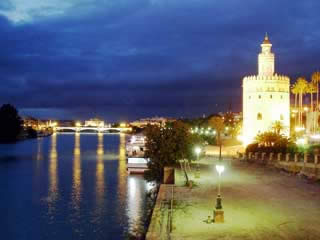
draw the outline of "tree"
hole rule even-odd
[[[306,92],[307,91],[308,83],[304,77],[300,77],[297,79],[296,86],[299,96],[299,108],[298,112],[299,118],[299,126],[302,126],[302,118],[303,108],[302,110],[303,102],[303,96]]]
[[[286,137],[282,135],[275,132],[271,132],[265,132],[257,135],[255,140],[258,144],[266,147],[279,146],[285,146],[289,143],[289,139]]]
[[[320,72],[318,71],[316,72],[314,72],[311,77],[311,81],[313,82],[316,87],[317,98],[315,110],[316,110],[316,118],[314,120],[314,130],[318,129],[318,120],[319,104],[319,90],[320,76]]]
[[[217,142],[219,146],[219,158],[221,161],[221,152],[222,144],[221,135],[225,128],[224,120],[220,117],[211,117],[208,122],[210,126],[216,130],[217,136]]]
[[[276,134],[280,134],[282,130],[283,131],[285,128],[285,127],[281,121],[277,120],[278,121],[274,121],[271,128],[272,128],[272,129]]]
[[[145,131],[146,137],[147,139],[146,144],[146,148],[145,157],[149,158],[148,169],[145,173],[146,180],[151,181],[155,181],[159,183],[163,181],[163,170],[165,166],[173,166],[177,164],[179,160],[186,159],[190,161],[195,159],[194,149],[196,145],[201,145],[202,143],[201,139],[196,135],[191,133],[189,127],[185,124],[179,121],[175,121],[170,127],[148,126]]]
[[[22,121],[16,109],[12,105],[8,104],[5,104],[1,106],[0,111],[0,142],[11,142],[17,140],[17,138],[22,129]]]
[[[316,87],[317,98],[316,107],[316,111],[320,110],[319,109],[319,88],[320,76],[320,72],[318,71],[316,72],[314,72],[311,77],[312,84],[313,83]]]
[[[314,83],[312,82],[311,82],[308,84],[307,91],[310,95],[310,108],[312,116],[313,128],[312,126],[312,131],[313,133],[316,127],[315,124],[314,114],[313,107],[313,95],[317,90],[317,89]]]
[[[294,115],[295,113],[294,117],[295,121],[295,125],[296,125],[297,113],[296,115],[297,111],[297,99],[299,92],[299,90],[297,85],[296,83],[292,86],[291,90],[295,97],[295,99],[294,108],[295,112]]]

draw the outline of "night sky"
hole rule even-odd
[[[257,55],[260,50],[260,45],[267,31],[273,46],[273,51],[276,55],[276,72],[288,75],[294,80],[298,76],[303,75],[309,78],[312,72],[320,68],[320,0],[295,1],[289,0],[93,0],[0,0],[0,80],[0,104],[10,103],[19,108],[21,114],[43,118],[82,119],[99,116],[107,121],[130,120],[148,116],[193,117],[228,109],[231,103],[233,111],[241,111],[241,84],[243,76],[257,74]]]

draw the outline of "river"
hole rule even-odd
[[[147,219],[146,206],[150,201],[146,195],[151,186],[145,182],[142,176],[127,175],[126,167],[125,144],[126,136],[122,134],[66,134],[58,133],[49,137],[23,141],[14,144],[0,145],[0,208],[1,212],[0,219],[1,239],[63,240],[80,239],[126,239],[139,233],[145,226]]]

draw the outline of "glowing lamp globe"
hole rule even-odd
[[[219,174],[220,176],[221,174],[224,170],[224,166],[222,165],[216,165],[216,169]]]
[[[200,147],[196,147],[195,150],[195,152],[198,156],[201,152],[201,148]]]

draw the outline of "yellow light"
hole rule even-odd
[[[308,107],[304,107],[304,111],[308,111]]]
[[[316,139],[320,139],[320,134],[314,134],[316,135],[312,135],[311,138]]]
[[[80,122],[76,122],[76,127],[80,127],[81,125],[81,123]]]
[[[303,127],[296,127],[295,130],[297,132],[305,130],[305,128]]]
[[[297,139],[296,143],[299,145],[305,145],[306,143],[306,139],[302,138],[298,139]]]
[[[244,139],[242,135],[238,135],[237,138],[237,140],[243,142]]]
[[[120,127],[124,128],[125,126],[126,128],[126,123],[120,123]]]

